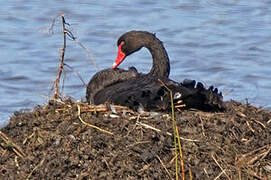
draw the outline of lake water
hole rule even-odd
[[[209,85],[214,85],[225,94],[224,100],[234,99],[243,102],[249,102],[257,106],[261,106],[267,109],[271,109],[271,7],[271,1],[266,0],[258,1],[251,1],[227,0],[222,1],[212,0],[169,0],[164,2],[139,0],[135,1],[93,1],[71,0],[66,2],[54,0],[45,1],[39,0],[32,1],[14,0],[12,2],[6,1],[1,2],[0,11],[0,53],[1,57],[0,64],[0,126],[7,124],[8,117],[15,111],[23,109],[32,109],[35,105],[46,103],[52,86],[52,81],[55,79],[59,62],[59,50],[63,43],[60,21],[58,19],[53,35],[48,33],[50,25],[55,17],[61,13],[65,13],[66,21],[71,24],[71,29],[74,35],[91,53],[100,69],[111,67],[117,52],[116,42],[119,36],[128,30],[144,30],[156,33],[157,37],[164,42],[171,61],[171,78],[177,81],[181,81],[185,78],[195,79]],[[66,63],[78,71],[86,83],[97,70],[91,62],[85,50],[72,41],[67,41]],[[67,69],[65,81],[64,95],[77,99],[85,98],[85,89],[79,79],[72,71]],[[128,57],[125,62],[121,64],[120,68],[126,68],[134,65],[139,71],[148,72],[152,63],[150,54],[145,49]]]

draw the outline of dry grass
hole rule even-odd
[[[31,179],[36,177],[53,178],[56,172],[64,179],[75,173],[82,177],[89,177],[104,178],[97,172],[103,172],[106,177],[124,178],[135,177],[147,177],[151,179],[155,176],[168,179],[176,179],[176,158],[178,162],[178,173],[180,168],[179,162],[181,162],[180,153],[183,154],[184,168],[181,175],[187,179],[245,179],[249,178],[264,179],[270,178],[271,168],[270,122],[271,112],[248,105],[243,105],[229,101],[227,111],[222,113],[208,113],[197,111],[189,111],[175,112],[175,126],[182,130],[180,135],[176,135],[181,140],[182,153],[177,141],[177,155],[172,131],[172,116],[162,113],[155,114],[150,113],[140,114],[132,111],[125,107],[112,105],[92,106],[82,103],[70,101],[59,102],[52,101],[47,105],[30,112],[17,113],[11,119],[11,124],[0,133],[0,151],[1,155],[0,166],[0,178],[9,175],[10,178],[23,177]],[[69,172],[64,170],[66,162],[74,162],[68,165]],[[88,158],[80,161],[75,160],[83,156]],[[82,162],[89,165],[83,167]],[[20,167],[18,172],[13,174]]]

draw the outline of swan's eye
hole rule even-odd
[[[125,41],[121,41],[120,45],[123,46],[125,43]]]
[[[123,47],[125,44],[124,40],[123,42],[122,40],[119,45],[121,47]]]
[[[119,45],[119,47],[120,47],[122,52],[125,52],[126,48],[126,44],[125,41],[121,41]]]

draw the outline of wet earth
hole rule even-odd
[[[171,112],[139,114],[123,107],[103,106],[95,107],[82,103],[67,100],[63,102],[50,101],[47,105],[37,107],[30,112],[15,112],[11,119],[11,123],[5,128],[1,130],[0,139],[0,179],[176,179],[176,159],[173,133]],[[271,112],[248,104],[241,104],[235,101],[225,102],[226,112],[204,112],[196,110],[183,110],[175,112],[175,119],[178,127],[184,167],[182,172],[180,156],[177,155],[178,162],[177,171],[179,178],[185,173],[185,179],[271,179],[271,146],[270,141],[271,137]]]

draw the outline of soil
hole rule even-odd
[[[0,131],[0,179],[176,179],[176,161],[171,112],[165,113],[151,113],[139,114],[122,107],[108,105],[97,107],[93,107],[86,104],[68,100],[64,102],[50,101],[47,105],[35,107],[31,112],[15,112],[9,125]],[[176,156],[178,160],[177,170],[180,180],[184,172],[186,179],[271,179],[271,111],[255,107],[249,104],[241,104],[235,101],[225,102],[225,112],[204,112],[196,110],[183,110],[175,112],[175,120],[179,129],[184,169],[182,173],[180,155]]]

